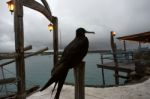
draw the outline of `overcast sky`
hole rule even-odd
[[[94,31],[97,33],[94,35],[87,34],[89,35],[87,35],[89,39],[90,43],[90,49],[110,49],[110,45],[109,41],[110,37],[110,32],[111,30],[116,31],[117,35],[116,34],[117,37],[126,35],[130,34],[134,34],[142,32],[150,31],[150,11],[149,13],[150,5],[150,0],[47,0],[50,6],[53,15],[58,17],[59,21],[59,36],[60,48],[63,48],[65,46],[74,38],[75,34],[75,30],[79,27],[83,27],[90,31]],[[28,8],[24,7],[24,29],[25,45],[33,45],[33,49],[39,49],[48,46],[50,50],[51,48],[52,50],[52,32],[48,32],[47,26],[49,22],[41,13],[34,11]],[[8,10],[6,2],[9,0],[0,0],[0,52],[3,51],[7,51],[14,50],[14,35],[13,16]],[[137,43],[134,43],[128,42],[128,47],[135,45],[136,48]],[[121,44],[122,43],[117,41],[118,48],[122,48]],[[36,1],[40,2],[40,0]]]

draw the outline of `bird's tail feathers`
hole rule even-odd
[[[61,76],[61,77],[58,82],[57,93],[56,91],[55,98],[53,99],[59,99],[60,93],[62,89],[64,83],[68,73],[69,69],[65,69],[67,70],[64,70],[62,75]]]
[[[40,91],[42,91],[48,87],[53,83],[55,82],[55,84],[53,90],[54,90],[57,84],[59,79],[62,79],[60,78],[61,76],[64,72],[65,71],[69,69],[64,68],[64,64],[58,64],[60,65],[56,66],[52,74],[52,76],[49,81],[45,84],[43,88],[40,89]]]
[[[44,86],[44,87],[39,90],[42,91],[44,90],[48,87],[54,82],[55,82],[55,78],[54,77],[50,78],[50,79]]]
[[[58,83],[59,82],[55,82],[55,84],[52,90],[51,96],[52,96],[55,89]]]

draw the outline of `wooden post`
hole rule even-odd
[[[134,52],[131,52],[132,62],[134,59]]]
[[[118,74],[119,76],[118,67],[118,63],[116,50],[115,52],[114,50],[113,54],[115,66],[115,79],[116,85],[119,85],[119,79]]]
[[[139,46],[138,46],[140,50],[141,48],[141,42],[139,40]]]
[[[78,66],[74,68],[74,72],[75,82],[75,99],[85,99],[85,87],[84,89],[85,85],[85,81],[84,83],[85,79],[85,76],[84,78],[85,74],[85,62],[81,62]]]
[[[123,40],[124,52],[125,52],[124,56],[127,61],[128,63],[129,61],[129,55],[126,51],[126,42],[127,41]]]
[[[119,75],[118,70],[118,62],[117,57],[117,53],[116,49],[117,51],[116,45],[114,41],[114,36],[115,36],[113,31],[111,31],[111,46],[113,53],[114,62],[115,66],[115,79],[116,85],[119,85],[119,82],[118,73]]]
[[[102,69],[102,74],[103,86],[105,86],[105,81],[104,72],[104,68],[102,66],[101,71]],[[103,64],[103,54],[101,54],[101,64]]]
[[[54,67],[56,63],[57,63],[58,59],[58,21],[57,17],[55,17],[53,16],[52,22],[54,27],[53,36],[53,42],[54,56],[53,58],[54,62]]]
[[[17,97],[15,98],[20,99],[25,99],[26,95],[25,90],[26,85],[25,87],[25,70],[24,55],[24,37],[23,22],[23,4],[22,0],[14,0],[15,2],[14,20],[15,32],[15,48],[16,52],[18,55],[18,57],[16,57],[16,76],[20,79],[17,82]]]
[[[124,40],[123,39],[124,51],[126,51],[126,41]]]

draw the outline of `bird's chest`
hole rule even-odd
[[[88,49],[88,40],[86,39],[82,40],[78,40],[74,41],[75,42],[71,44],[64,54],[64,57],[63,57],[66,64],[67,65],[71,68],[74,67],[80,63],[87,53]]]

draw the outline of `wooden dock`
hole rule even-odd
[[[133,72],[134,70],[135,72],[135,67],[134,63],[118,63],[117,66],[118,64],[117,68],[114,62],[111,62],[103,64],[103,62],[102,60],[102,64],[97,64],[97,67],[100,68],[101,68],[102,72],[102,73],[103,86],[105,86],[105,80],[104,69],[113,70],[115,72],[114,76],[118,79],[118,84],[116,82],[116,85],[120,85],[119,84],[119,78],[128,79],[129,77],[129,73]],[[127,73],[127,75],[126,76],[122,75],[120,75],[119,72],[123,72]],[[116,71],[118,72],[117,74],[116,74],[115,70]]]
[[[118,63],[118,67],[117,70],[121,72],[124,72],[129,73],[135,70],[135,65],[132,63],[124,64],[126,63]],[[115,63],[113,62],[108,62],[110,63],[101,64],[97,64],[97,67],[100,68],[112,70],[116,70]]]

